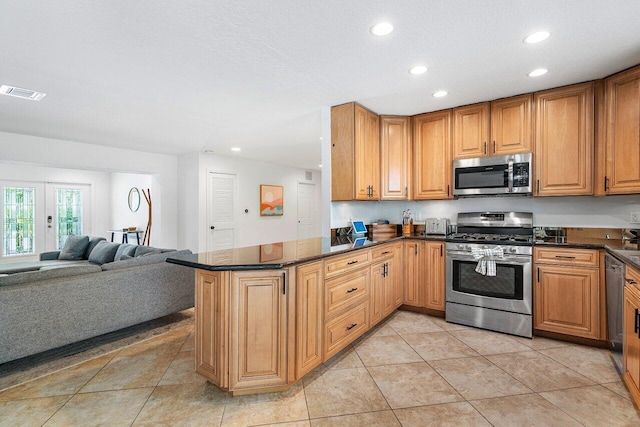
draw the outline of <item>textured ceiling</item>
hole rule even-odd
[[[206,150],[316,170],[320,157],[320,108],[355,100],[377,112],[388,114],[414,114],[599,78],[640,62],[640,0],[496,0],[387,1],[304,0],[254,1],[82,0],[1,0],[0,5],[0,39],[2,43],[0,82],[48,93],[41,103],[0,96],[0,131],[27,134],[153,152],[177,154]],[[396,28],[390,36],[375,38],[368,33],[371,25],[385,18]],[[542,29],[552,32],[550,39],[537,45],[525,45],[522,41],[527,34]],[[409,75],[408,69],[419,62],[430,67],[422,76]],[[538,66],[550,69],[547,75],[534,79],[525,75]],[[437,89],[449,90],[450,95],[437,100],[430,95]],[[233,146],[242,146],[243,152],[235,155],[228,150]]]

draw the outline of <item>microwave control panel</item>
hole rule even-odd
[[[529,163],[515,163],[513,166],[513,183],[514,187],[529,187]]]

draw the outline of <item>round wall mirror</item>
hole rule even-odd
[[[137,187],[132,187],[129,192],[128,197],[128,204],[129,208],[132,212],[136,212],[139,208],[141,199],[140,198],[140,193]]]

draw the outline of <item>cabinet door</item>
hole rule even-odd
[[[537,278],[534,296],[535,317],[534,321],[536,329],[594,339],[600,339],[600,322],[599,311],[600,303],[599,280],[599,269],[565,267],[540,265],[537,268]]]
[[[324,299],[323,265],[321,261],[298,267],[296,273],[296,378],[300,378],[321,364],[323,360],[323,321]]]
[[[532,152],[532,128],[533,124],[532,115],[532,94],[523,95],[491,102],[491,144],[490,151],[491,155],[502,155]]]
[[[402,305],[403,303],[403,273],[404,269],[403,254],[403,246],[401,242],[394,244],[394,250],[393,265],[390,264],[389,269],[389,276],[393,282],[392,286],[394,290],[393,293],[393,310],[385,314],[385,316]]]
[[[380,121],[381,135],[380,133],[381,171],[381,200],[405,200],[409,198],[410,193],[410,144],[409,127],[410,121],[409,117],[401,116],[381,116]]]
[[[375,264],[371,266],[371,290],[369,302],[370,302],[370,326],[377,324],[383,317],[383,307],[386,282],[386,261]]]
[[[356,191],[355,196],[355,200],[378,200],[380,196],[379,126],[379,119],[377,115],[356,104],[355,107],[355,146],[354,150],[355,160],[355,187]]]
[[[542,196],[587,195],[593,194],[593,163],[594,141],[593,126],[594,122],[593,109],[594,98],[593,91],[593,82],[535,93],[536,113],[536,137],[535,154],[536,186],[535,195]]]
[[[606,105],[606,149],[607,153],[605,187],[607,194],[619,194],[640,193],[640,67],[636,67],[606,79],[605,93]]]
[[[230,302],[230,364],[229,368],[230,390],[259,387],[285,385],[287,381],[287,298],[285,287],[285,273],[277,269],[273,272],[255,271],[231,273]]]
[[[451,110],[438,112],[420,115],[412,117],[412,124],[413,136],[412,140],[413,150],[413,176],[414,180],[413,187],[413,200],[447,199],[452,197],[451,186],[452,175],[451,166]]]
[[[624,288],[624,308],[623,312],[624,320],[624,346],[623,350],[624,364],[624,368],[626,372],[626,378],[631,380],[636,389],[640,388],[640,339],[638,333],[639,324],[638,313],[640,309],[640,300],[636,294],[627,287]]]
[[[419,241],[404,241],[404,304],[416,307],[425,307],[425,299],[423,286],[421,286],[421,279],[420,274],[422,269],[421,262],[421,246]]]
[[[355,126],[355,103],[348,103],[331,108],[331,192],[331,201],[350,201],[354,199],[355,193],[354,183],[355,179],[355,152],[354,139],[356,131]]]
[[[453,109],[453,159],[487,156],[489,152],[488,142],[490,137],[490,128],[489,115],[490,103],[482,103]]]
[[[426,255],[428,259],[426,270],[426,307],[431,309],[445,311],[445,268],[444,243],[438,242],[426,242]]]
[[[196,278],[195,309],[195,345],[196,371],[214,384],[224,388],[228,388],[228,379],[227,374],[228,358],[224,349],[228,348],[227,323],[225,315],[227,308],[225,304],[228,289],[226,285],[227,277],[225,272],[214,273],[197,270]]]

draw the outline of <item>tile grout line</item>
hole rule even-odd
[[[143,410],[146,405],[157,388],[159,383],[161,382],[163,377],[165,376],[171,365],[179,354],[181,349],[184,345],[189,337],[190,334],[186,334],[186,335],[180,346],[177,346],[177,349],[170,362],[167,366],[163,373],[158,380],[149,394],[143,405],[140,408],[130,425],[133,426],[140,414]],[[226,399],[225,404],[226,406]]]

